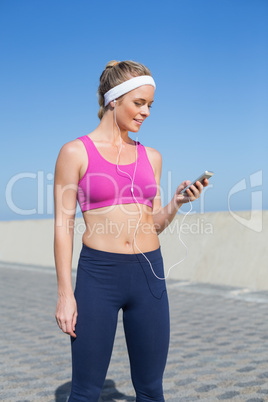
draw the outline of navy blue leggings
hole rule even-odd
[[[124,254],[104,252],[90,248],[83,244],[78,265],[75,293],[78,311],[77,325],[75,331],[78,338],[71,338],[72,354],[72,388],[69,402],[80,401],[97,402],[103,386],[110,361],[116,329],[119,309],[123,309],[123,322],[131,369],[131,377],[136,393],[136,402],[151,401],[164,402],[162,383],[163,375],[167,357],[169,341],[169,313],[168,300],[165,281],[157,279],[153,274],[148,263],[142,254]],[[160,277],[164,276],[162,256],[160,249],[145,253],[147,257],[151,262],[155,273]]]

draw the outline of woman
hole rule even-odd
[[[132,61],[108,63],[100,78],[100,84],[98,89],[100,108],[99,114],[100,124],[93,132],[65,144],[60,150],[55,169],[55,240],[54,247],[58,284],[58,301],[56,311],[56,320],[62,331],[71,336],[72,356],[72,388],[69,401],[98,401],[105,378],[111,355],[117,322],[118,310],[123,309],[123,322],[131,369],[131,376],[138,402],[147,401],[164,401],[162,382],[169,344],[169,313],[162,258],[159,246],[158,234],[168,226],[182,204],[197,199],[204,186],[199,182],[184,194],[179,193],[191,182],[185,181],[179,185],[171,202],[162,208],[160,196],[161,156],[155,149],[143,146],[129,137],[128,132],[138,133],[143,121],[149,116],[154,97],[155,84],[148,67]],[[76,286],[74,294],[71,282],[71,266],[75,215],[77,199],[82,210],[86,228],[82,240],[82,248],[78,264]],[[203,185],[208,185],[207,179]]]

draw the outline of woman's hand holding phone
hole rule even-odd
[[[181,183],[178,187],[175,195],[176,197],[176,201],[178,204],[183,203],[191,202],[199,198],[200,195],[204,187],[208,186],[209,182],[209,178],[213,176],[214,173],[210,171],[205,171],[203,174],[198,177],[195,181],[191,182],[188,180]]]

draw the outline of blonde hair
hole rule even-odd
[[[104,103],[104,94],[114,87],[128,80],[133,77],[148,75],[152,76],[151,72],[147,67],[140,63],[132,61],[131,60],[119,62],[112,60],[106,66],[100,77],[100,83],[98,89],[98,95],[100,108],[98,114],[100,121],[108,107],[108,104],[105,108]]]

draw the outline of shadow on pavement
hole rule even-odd
[[[128,396],[120,392],[116,389],[115,382],[112,380],[108,379],[106,379],[104,385],[99,402],[111,402],[120,400],[129,401],[135,401],[135,397],[131,396]],[[66,402],[69,395],[70,395],[71,389],[71,382],[67,382],[56,389],[55,394],[55,401],[58,402]]]

